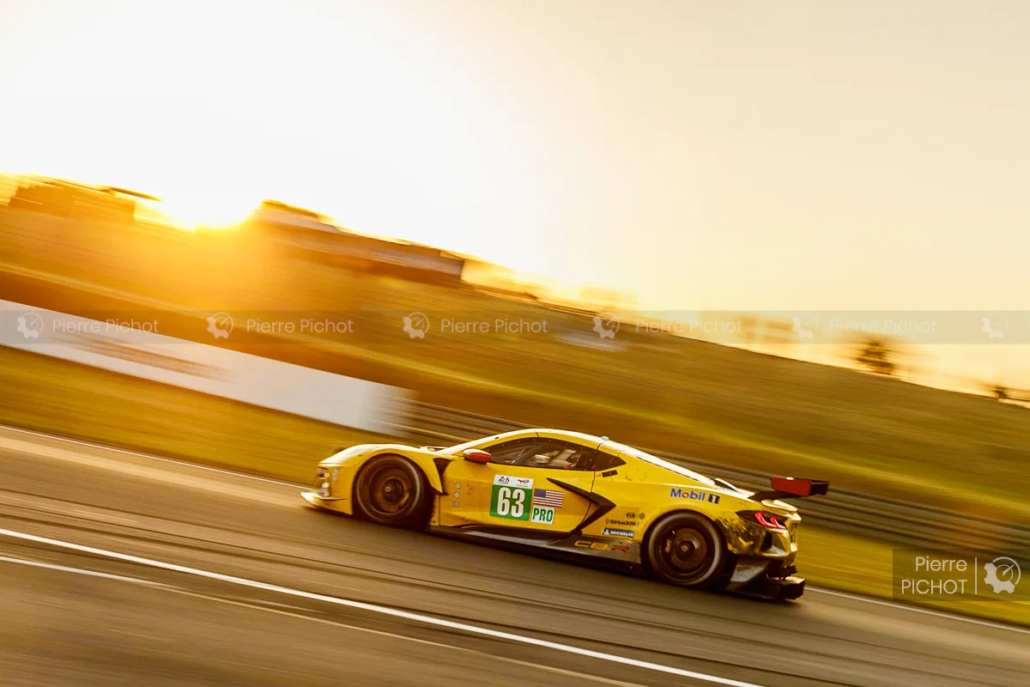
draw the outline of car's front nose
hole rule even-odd
[[[339,469],[331,466],[321,465],[318,468],[310,490],[302,492],[302,496],[309,504],[318,508],[333,510],[341,510],[341,503],[344,499],[339,498],[335,484]]]
[[[330,478],[331,476],[329,468],[323,466],[319,466],[314,480],[312,485],[313,493],[319,497],[324,498],[331,496],[331,483]]]

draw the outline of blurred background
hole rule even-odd
[[[110,317],[159,322],[162,335],[402,388],[415,402],[377,433],[229,401],[40,355],[5,317],[0,350],[0,422],[302,481],[331,446],[385,438],[441,444],[520,425],[552,426],[606,435],[748,483],[770,473],[829,479],[843,497],[813,518],[812,578],[866,593],[889,595],[890,546],[923,542],[1024,546],[1030,517],[1030,357],[1025,176],[1030,106],[1019,70],[1027,55],[1025,5],[987,16],[966,2],[930,14],[909,3],[787,3],[730,12],[728,5],[551,3],[405,2],[92,3],[0,1],[0,87],[8,103],[0,119],[0,299],[101,321]],[[903,528],[873,512],[898,513],[899,502],[920,509]],[[944,534],[930,526],[943,514],[966,524]],[[227,337],[214,338],[209,316],[228,316]]]

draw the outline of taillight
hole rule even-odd
[[[737,514],[745,519],[756,523],[769,530],[782,531],[786,531],[787,527],[776,514],[760,511],[744,511]]]

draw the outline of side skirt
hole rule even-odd
[[[427,531],[445,536],[472,541],[489,542],[516,547],[582,555],[626,564],[637,565],[641,564],[640,543],[604,537],[589,536],[573,533],[553,533],[536,530],[512,530],[481,527],[451,527],[433,526]]]

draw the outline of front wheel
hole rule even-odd
[[[410,461],[400,456],[380,456],[373,459],[362,468],[355,485],[355,500],[359,513],[373,522],[402,528],[421,529],[426,526],[432,506],[432,499],[428,483],[420,469]]]
[[[650,572],[663,581],[673,585],[691,588],[715,586],[727,564],[728,556],[723,537],[714,524],[703,516],[693,513],[678,513],[669,516],[659,522],[651,532],[646,543],[646,563]]]

